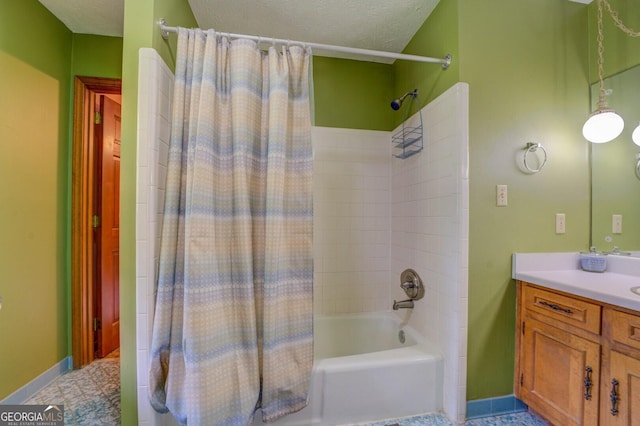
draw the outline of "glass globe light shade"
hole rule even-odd
[[[632,140],[636,145],[640,146],[640,123],[635,129],[632,134]]]
[[[601,109],[594,112],[585,123],[583,127],[583,136],[589,141],[595,143],[605,143],[614,139],[620,135],[624,127],[624,121],[614,110],[608,109]]]

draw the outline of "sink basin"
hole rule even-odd
[[[631,290],[631,292],[635,293],[635,294],[640,296],[640,286],[636,286],[638,287],[633,287],[629,290]]]

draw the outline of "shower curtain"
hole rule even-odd
[[[179,29],[169,158],[156,305],[152,337],[150,371],[150,402],[157,412],[170,412],[182,425],[247,425],[259,409],[265,422],[302,409],[307,403],[313,356],[312,288],[313,274],[312,245],[312,159],[309,98],[310,51],[298,46],[284,47],[279,53],[274,45],[263,53],[253,41],[240,39],[231,41],[212,31]]]

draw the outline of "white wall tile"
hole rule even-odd
[[[149,364],[149,351],[145,349],[145,350],[138,349],[137,354],[137,376],[138,386],[147,388],[148,381],[148,377],[147,373]],[[145,396],[145,401],[148,398]]]
[[[403,294],[395,289],[395,278],[406,268],[415,269],[421,276],[426,285],[425,299],[417,302],[408,322],[442,349],[445,357],[444,410],[448,417],[457,421],[464,420],[465,397],[460,398],[461,374],[466,387],[466,370],[461,372],[459,358],[466,360],[466,325],[468,262],[468,134],[468,87],[464,84],[457,84],[423,109],[424,129],[424,151],[405,160],[392,159],[391,230],[391,296],[396,297]],[[417,113],[408,119],[408,125],[414,125],[419,118]]]
[[[148,294],[148,277],[144,276],[138,276],[136,280],[136,310],[137,314],[148,314],[147,302]]]
[[[153,320],[154,304],[160,229],[164,199],[164,184],[168,154],[169,122],[166,118],[170,113],[173,76],[155,50],[151,49],[141,49],[139,59],[138,127],[137,156],[138,162],[137,173],[136,258],[136,311],[136,332],[138,353],[137,360],[138,396],[138,419],[140,423],[154,426],[165,424],[167,415],[161,416],[154,412],[149,403],[147,394],[149,351]]]
[[[376,311],[389,309],[387,291],[380,291],[380,282],[385,289],[388,284],[389,259],[390,189],[390,144],[387,132],[314,127],[312,135],[314,151],[314,257],[316,276],[314,291],[316,313],[322,314]]]
[[[139,385],[137,390],[138,404],[138,420],[139,424],[152,425],[156,425],[152,421],[153,416],[152,413],[152,408],[148,402],[148,388],[147,386],[141,386]],[[146,404],[141,404],[140,401],[147,402]]]

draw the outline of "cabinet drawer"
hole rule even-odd
[[[599,335],[601,328],[601,306],[595,304],[565,296],[528,285],[524,285],[523,291],[524,295],[524,308],[528,315],[530,314],[540,321],[556,326],[560,323],[569,325]]]
[[[611,326],[612,340],[618,343],[621,343],[636,349],[640,349],[640,316],[612,310],[611,313]]]

